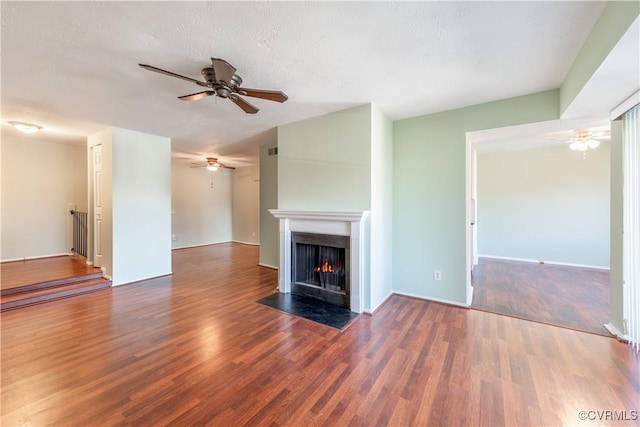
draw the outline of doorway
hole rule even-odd
[[[93,262],[94,267],[103,267],[103,209],[102,196],[103,192],[102,155],[102,145],[95,145],[90,147],[91,169],[91,198],[92,222],[91,235]]]
[[[603,325],[609,321],[609,222],[610,164],[608,146],[604,141],[600,148],[585,154],[570,150],[565,140],[555,141],[553,137],[574,131],[549,129],[542,132],[540,128],[526,137],[525,126],[519,126],[516,139],[511,128],[502,139],[495,137],[500,133],[493,130],[492,138],[468,138],[468,202],[469,226],[468,253],[470,306],[477,309],[609,336]]]

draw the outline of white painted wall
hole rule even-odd
[[[371,137],[371,190],[370,239],[370,280],[371,292],[369,297],[371,309],[374,309],[384,302],[392,293],[393,268],[392,261],[392,226],[392,200],[393,146],[392,123],[374,104],[372,108]]]
[[[227,242],[232,240],[232,171],[223,169],[213,172],[209,171],[205,168],[191,168],[189,163],[182,160],[172,160],[172,208],[172,234],[176,237],[172,244],[173,249],[179,248]]]
[[[112,169],[113,273],[112,277],[114,285],[122,284],[171,273],[171,139],[118,128],[112,128],[112,144],[113,150]]]
[[[584,160],[581,153],[570,151],[566,145],[552,146],[532,150],[489,153],[478,154],[478,247],[480,256],[492,256],[607,268],[609,264],[610,226],[609,216],[610,196],[610,164],[609,143],[604,143],[598,148],[589,152]]]
[[[234,169],[232,175],[232,235],[234,241],[242,243],[254,244],[256,245],[260,243],[260,168],[257,166],[252,166]]]
[[[22,137],[12,137],[3,135],[0,142],[1,162],[1,260],[8,260],[64,254],[69,252],[70,223],[69,204],[75,204],[78,210],[87,212],[87,183],[86,146],[48,142],[44,133]]]

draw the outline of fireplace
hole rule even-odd
[[[339,300],[332,303],[344,306],[357,313],[362,313],[365,308],[365,286],[369,286],[365,274],[365,267],[368,261],[368,255],[364,246],[367,239],[365,221],[369,215],[369,211],[339,212],[315,211],[295,211],[272,209],[268,210],[279,220],[280,246],[278,288],[281,293],[301,292],[311,292]],[[306,261],[298,260],[303,254]],[[297,265],[298,261],[302,262],[302,266]]]
[[[292,255],[291,282],[291,292],[297,294],[315,298],[339,306],[350,308],[350,240],[349,236],[297,232],[291,232]]]

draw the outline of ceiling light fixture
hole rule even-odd
[[[590,133],[576,133],[576,136],[568,142],[570,143],[569,147],[571,150],[578,151],[583,153],[583,158],[585,158],[587,150],[596,148],[600,145],[600,141],[594,138],[594,135]]]
[[[24,133],[30,134],[38,132],[42,127],[38,125],[23,122],[9,121],[9,125],[10,124],[18,130]]]
[[[207,170],[212,171],[216,171],[218,170],[218,166],[214,164],[210,164],[206,166]]]

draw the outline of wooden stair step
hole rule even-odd
[[[10,295],[30,292],[43,289],[51,288],[83,282],[94,279],[101,278],[103,277],[103,272],[96,268],[95,271],[63,278],[35,283],[27,284],[20,286],[1,290],[0,295],[4,297]]]
[[[0,311],[2,311],[50,301],[104,289],[111,287],[112,281],[101,277],[84,280],[79,282],[77,281],[53,287],[34,289],[30,291],[1,296],[0,301]]]

